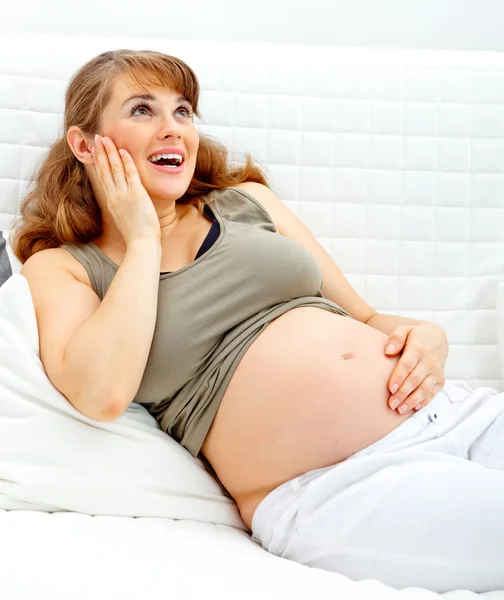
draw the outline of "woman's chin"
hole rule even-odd
[[[150,187],[145,186],[147,191],[153,202],[170,202],[175,201],[182,197],[187,191],[190,182],[182,181],[170,181],[172,182],[167,182],[162,185],[158,185]]]

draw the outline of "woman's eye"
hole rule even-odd
[[[133,107],[130,114],[133,115],[139,111],[148,111],[146,112],[138,112],[142,116],[148,113],[152,113],[153,111],[152,107],[148,104],[142,103]],[[192,118],[193,113],[192,109],[187,107],[181,106],[176,110],[176,113],[181,115],[184,118]]]
[[[145,104],[138,104],[132,108],[131,113],[132,115],[137,111],[142,109],[147,111],[151,111],[151,107],[149,105]]]
[[[193,114],[192,110],[186,107],[182,106],[177,109],[177,112],[181,112],[183,116],[187,118],[191,118]]]

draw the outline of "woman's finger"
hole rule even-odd
[[[399,388],[389,399],[389,406],[394,409],[404,402],[407,397],[412,392],[420,385],[423,380],[429,373],[422,361],[418,359],[416,363],[406,376],[402,384]],[[406,359],[408,368],[412,366],[414,359],[410,358],[411,359]]]
[[[133,188],[141,184],[140,178],[135,164],[130,154],[124,149],[120,149],[119,152],[122,160],[125,173],[126,181],[129,187]]]
[[[385,354],[392,355],[396,354],[402,350],[406,342],[407,338],[409,334],[414,327],[412,326],[399,325],[390,335],[385,343]]]
[[[114,143],[110,138],[103,137],[102,142],[108,158],[110,171],[116,190],[116,194],[124,194],[127,190],[127,184],[124,166],[120,156]]]
[[[420,359],[417,353],[411,348],[406,347],[395,368],[389,380],[389,388],[392,394],[401,400],[405,397],[398,394],[408,376],[416,367]]]
[[[438,380],[436,376],[432,374],[428,374],[423,380],[406,399],[399,407],[397,411],[399,414],[403,414],[409,410],[414,409],[417,405],[426,406],[432,399],[437,392],[433,391],[437,388]]]
[[[102,143],[100,136],[96,135],[95,138],[95,166],[98,178],[104,190],[107,199],[114,196],[115,185],[112,176],[110,169],[109,160],[105,149]]]

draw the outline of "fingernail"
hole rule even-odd
[[[400,400],[396,398],[397,399],[392,400],[390,404],[391,409],[394,409],[398,407],[400,403]]]
[[[389,353],[393,352],[395,349],[395,345],[391,344],[389,344],[386,349],[386,352]]]
[[[399,413],[402,414],[406,412],[408,408],[408,406],[406,405],[402,405],[398,410]]]
[[[399,386],[398,385],[397,383],[396,383],[392,385],[391,389],[391,393],[393,394],[397,391]]]

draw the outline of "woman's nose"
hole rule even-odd
[[[181,126],[173,116],[169,116],[164,118],[159,130],[158,135],[158,139],[165,139],[169,137],[181,138]]]

